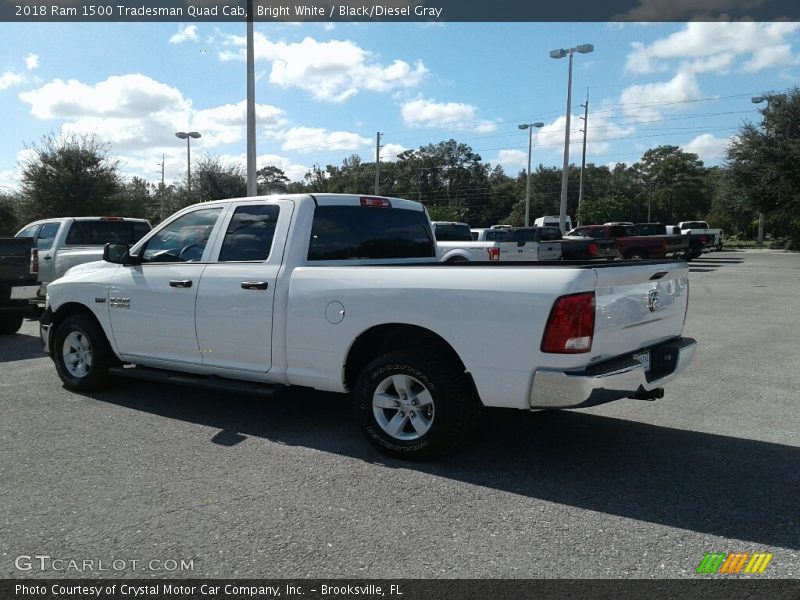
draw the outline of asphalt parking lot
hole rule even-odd
[[[690,309],[684,333],[700,341],[695,361],[681,380],[668,386],[665,398],[655,402],[627,400],[578,412],[491,412],[479,437],[461,452],[432,463],[410,464],[385,458],[369,447],[352,425],[348,398],[295,389],[272,400],[124,380],[111,391],[79,395],[63,389],[50,360],[42,353],[36,322],[26,322],[20,335],[0,338],[0,577],[6,577],[411,578],[696,578],[695,569],[707,552],[771,552],[775,555],[762,577],[800,577],[800,254],[772,251],[724,251],[691,262]],[[36,554],[62,560],[116,562],[123,569],[102,572],[29,568],[17,557]],[[191,570],[170,569],[172,562],[191,562]]]

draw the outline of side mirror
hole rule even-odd
[[[114,242],[105,244],[103,252],[103,260],[115,264],[138,264],[136,259],[137,257],[131,257],[130,252],[130,245],[126,243],[117,243]]]

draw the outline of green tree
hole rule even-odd
[[[646,151],[640,161],[634,165],[634,169],[639,175],[644,197],[640,196],[643,205],[650,204],[650,220],[671,223],[705,217],[711,205],[711,194],[706,177],[706,170],[696,154],[684,152],[677,146],[664,145]]]
[[[760,125],[745,123],[730,145],[727,152],[729,184],[732,191],[744,207],[748,207],[754,217],[761,213],[767,219],[772,219],[790,236],[795,247],[800,246],[800,176],[797,166],[800,155],[800,89],[794,88],[787,93],[768,95],[766,106],[761,109],[762,120]]]
[[[115,197],[122,187],[117,162],[109,158],[108,149],[93,136],[72,135],[57,137],[46,135],[38,144],[31,146],[32,156],[22,163],[21,187],[22,195],[28,203],[31,218],[101,215],[115,212],[116,204]]]
[[[269,194],[274,193],[284,193],[287,189],[287,185],[290,180],[286,175],[284,171],[277,167],[272,165],[268,165],[256,171],[258,181],[263,189],[263,193]]]
[[[11,236],[27,222],[23,223],[20,212],[22,204],[18,198],[10,194],[0,193],[0,236]]]
[[[177,208],[197,202],[246,196],[246,175],[241,165],[234,163],[225,163],[218,157],[214,155],[205,155],[192,165],[191,186],[190,192],[184,181],[176,193]]]
[[[597,198],[590,198],[584,200],[579,211],[578,217],[583,224],[600,224],[613,221],[640,221],[636,217],[636,200],[627,196],[610,195]]]

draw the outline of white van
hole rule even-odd
[[[560,227],[560,218],[559,214],[554,216],[545,216],[538,218],[534,221],[534,226],[540,227],[549,226]],[[567,214],[565,224],[565,231],[562,233],[565,233],[569,231],[573,228],[571,218]]]

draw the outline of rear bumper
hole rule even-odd
[[[659,354],[674,354],[666,370],[646,372],[644,366],[630,354],[590,367],[584,371],[574,372],[542,369],[535,371],[530,399],[530,408],[579,408],[592,406],[653,391],[672,380],[688,367],[694,356],[697,343],[693,338],[677,338],[649,349],[652,355]]]

